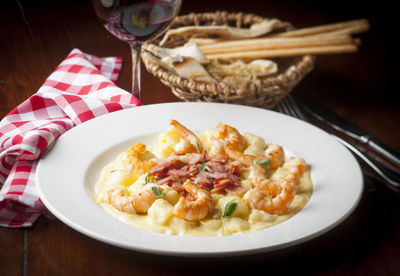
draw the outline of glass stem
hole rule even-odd
[[[141,80],[141,64],[140,59],[141,61],[140,55],[142,46],[140,42],[135,42],[130,44],[132,56],[132,91],[133,95],[139,99],[141,102],[141,86],[140,88]]]

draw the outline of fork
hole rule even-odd
[[[306,118],[300,108],[291,95],[288,95],[282,99],[277,105],[277,110],[280,112],[302,120],[307,121]]]
[[[339,137],[335,135],[331,134],[335,139],[358,156],[368,165],[389,184],[397,191],[400,187],[400,175],[383,165],[375,161],[368,156],[364,154],[355,147],[348,142]],[[304,121],[308,121],[300,107],[296,102],[291,95],[287,95],[277,104],[276,109],[281,113],[289,115],[293,117],[298,118]]]

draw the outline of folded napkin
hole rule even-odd
[[[122,58],[115,57],[101,58],[83,53],[75,48],[47,79],[38,91],[4,117],[0,122],[0,225],[6,227],[26,227],[31,226],[41,213],[50,215],[40,199],[35,178],[35,171],[42,152],[49,146],[61,135],[76,125],[97,117],[111,112],[136,106],[142,104],[131,94],[115,85],[122,65]]]

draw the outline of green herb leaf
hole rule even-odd
[[[203,171],[206,167],[208,163],[209,162],[205,162],[204,164],[203,162],[199,168],[199,171]]]
[[[222,217],[224,218],[228,218],[231,217],[231,216],[235,210],[237,206],[237,203],[234,202],[234,200],[232,200],[225,205]]]
[[[147,185],[151,180],[151,176],[149,171],[146,175],[144,184],[142,185]]]
[[[119,170],[113,169],[115,170],[111,170],[110,173],[113,173]]]
[[[198,153],[200,153],[201,152],[199,143],[196,141],[196,148]]]
[[[163,193],[158,189],[159,188],[154,186],[151,188],[153,192],[157,197],[161,198],[163,197]]]
[[[256,165],[258,165],[263,168],[264,168],[270,164],[270,159],[268,158],[258,161],[259,160],[254,160],[254,164]]]

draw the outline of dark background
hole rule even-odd
[[[200,1],[183,1],[181,14],[222,10],[237,12],[253,13],[267,17],[275,17],[292,23],[295,27],[300,28],[361,18],[367,18],[371,24],[371,30],[358,36],[362,41],[362,46],[356,54],[319,56],[316,61],[315,68],[292,92],[320,100],[328,107],[337,107],[340,115],[349,118],[362,116],[360,107],[366,104],[383,102],[389,106],[384,109],[388,113],[397,108],[397,76],[399,60],[398,50],[394,41],[397,35],[397,9],[388,1],[295,1],[291,0],[273,1],[265,1],[247,0],[243,1],[204,0]],[[1,92],[14,88],[26,98],[36,91],[51,72],[61,61],[60,56],[65,56],[75,47],[99,56],[123,56],[125,66],[118,84],[126,90],[131,90],[130,75],[131,61],[129,48],[102,28],[88,0],[55,1],[47,0],[6,0],[0,9],[0,116],[2,117],[20,102],[17,99]],[[154,98],[148,99],[145,94],[143,103],[160,101]],[[368,128],[369,121],[361,122],[363,128]],[[86,18],[84,27],[79,18]],[[348,97],[348,90],[352,93],[352,97]],[[383,138],[390,142],[390,138]]]
[[[87,237],[57,220],[50,220],[42,215],[32,229],[12,229],[0,228],[0,275],[117,275],[188,275],[208,275],[212,272],[217,275],[236,275],[236,271],[246,275],[257,273],[276,275],[400,275],[400,242],[399,197],[385,189],[381,180],[364,166],[365,190],[359,206],[346,220],[329,232],[311,241],[275,253],[236,258],[196,260],[176,258],[164,258],[117,248]],[[371,31],[357,36],[363,41],[359,52],[350,54],[318,56],[314,68],[293,90],[293,94],[307,97],[330,109],[363,128],[400,152],[400,112],[398,100],[398,76],[399,56],[396,42],[398,34],[398,8],[388,1],[297,1],[283,0],[265,1],[245,0],[241,1],[193,0],[184,0],[181,13],[225,11],[252,13],[291,22],[297,28],[307,27],[367,17],[371,24]],[[111,35],[102,27],[88,0],[57,1],[53,0],[1,0],[0,11],[0,118],[37,91],[46,78],[74,47],[98,56],[121,56],[124,61],[124,66],[117,84],[127,90],[131,90],[131,54],[128,46]],[[143,104],[179,101],[158,79],[144,71],[142,76]]]

